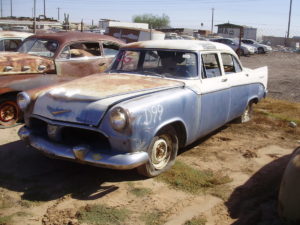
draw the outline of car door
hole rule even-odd
[[[248,79],[248,74],[246,74],[243,70],[241,65],[239,61],[233,54],[229,53],[221,53],[222,64],[222,68],[224,72],[227,82],[230,87],[230,107],[228,120],[231,120],[241,115],[244,111],[248,103],[249,91]]]
[[[228,79],[222,73],[219,57],[220,58],[219,53],[202,53],[201,56],[202,63],[201,84],[201,95],[200,99],[201,103],[200,128],[200,134],[202,135],[206,134],[219,127],[226,123],[228,119],[229,108],[230,104],[230,87],[228,84]]]
[[[76,42],[65,46],[55,61],[57,73],[58,75],[69,76],[74,76],[76,77],[89,75],[95,73],[102,72],[106,69],[109,64],[107,60],[103,55],[101,44],[100,42]]]

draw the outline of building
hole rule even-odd
[[[217,25],[218,29],[217,35],[226,38],[238,38],[251,39],[256,40],[257,38],[257,28],[250,27],[246,26],[243,26],[229,23],[226,23]]]

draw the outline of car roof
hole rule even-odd
[[[30,36],[34,34],[27,32],[10,31],[0,31],[0,38],[13,38],[11,37],[18,38],[25,38]]]
[[[209,41],[195,40],[154,40],[152,41],[148,41],[136,42],[125,45],[123,48],[133,48],[138,49],[142,48],[153,49],[164,49],[181,50],[196,51],[217,50],[224,50],[232,52],[233,51],[229,46],[219,43]]]
[[[112,41],[120,44],[124,44],[124,42],[111,36],[103,35],[95,33],[90,33],[80,32],[71,31],[67,32],[47,33],[40,34],[36,34],[30,37],[30,38],[34,38],[49,39],[55,40],[61,43],[77,41],[90,41],[103,40]]]

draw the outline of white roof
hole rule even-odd
[[[26,32],[10,31],[0,31],[0,38],[13,38],[11,37],[18,38],[26,38],[34,34],[32,33]]]
[[[210,51],[219,50],[224,50],[228,51],[233,52],[233,51],[229,46],[219,43],[209,41],[191,40],[154,40],[152,41],[146,41],[131,43],[124,46],[123,48],[140,48],[161,49],[167,49],[182,50],[199,51],[212,50]]]

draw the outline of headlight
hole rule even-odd
[[[110,122],[113,129],[117,131],[121,131],[125,128],[127,124],[128,118],[127,114],[124,109],[120,107],[117,107],[113,109],[110,114]]]
[[[30,97],[26,92],[22,92],[18,94],[17,97],[17,103],[20,109],[23,111],[26,109],[30,102]]]

